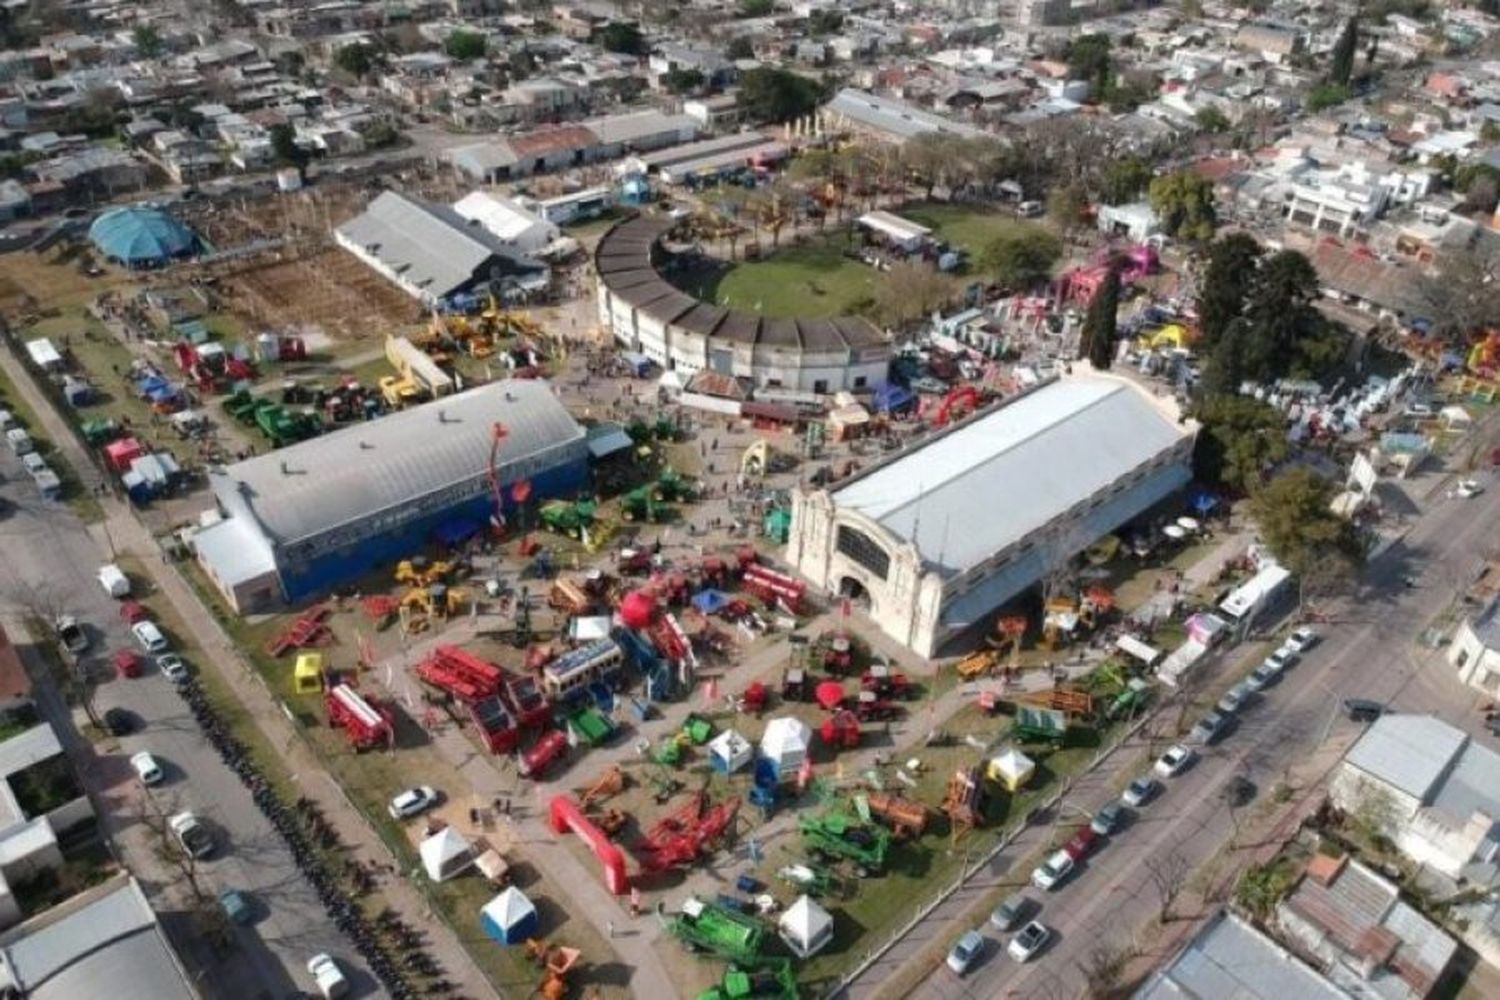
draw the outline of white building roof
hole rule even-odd
[[[1170,963],[1158,971],[1134,996],[1136,1000],[1291,1000],[1347,1000],[1348,995],[1266,936],[1232,914],[1221,914],[1193,939]]]
[[[960,573],[1051,522],[1058,516],[1146,465],[1188,433],[1128,382],[1112,378],[1076,377],[1049,384],[855,479],[832,494],[836,506],[868,516],[897,538],[915,544],[924,559],[943,571]]]
[[[878,231],[900,241],[916,241],[930,236],[933,230],[895,214],[881,210],[875,210],[866,213],[858,218],[857,223],[861,226]]]
[[[1432,716],[1408,714],[1386,714],[1373,723],[1346,755],[1346,763],[1426,804],[1468,739],[1464,732]]]
[[[556,228],[512,200],[496,196],[485,191],[473,191],[454,204],[453,209],[457,214],[482,226],[492,235],[503,241],[514,243],[535,229],[552,230]]]
[[[844,88],[826,106],[826,110],[902,141],[929,132],[941,132],[964,137],[976,137],[985,135],[980,129],[940,116],[903,102],[884,98],[868,92],[852,88]]]

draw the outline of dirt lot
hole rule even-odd
[[[278,252],[224,271],[215,266],[217,289],[229,308],[246,316],[254,326],[273,329],[320,330],[334,337],[364,339],[377,345],[384,335],[423,322],[422,312],[415,301],[344,250],[330,243],[291,261]]]

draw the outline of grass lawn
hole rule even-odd
[[[978,254],[988,242],[1001,233],[1025,228],[1031,225],[1002,212],[975,205],[928,202],[904,207],[896,210],[896,214],[933,229],[946,241],[966,249],[972,254]]]
[[[872,296],[879,271],[842,255],[843,241],[836,239],[780,249],[759,261],[738,263],[687,288],[689,293],[727,307],[758,312],[772,318],[819,318],[851,314],[860,302]]]

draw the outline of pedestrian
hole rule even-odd
[[[607,922],[607,932],[608,938],[612,940],[615,935],[615,930],[613,920]]]

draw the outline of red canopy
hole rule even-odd
[[[628,594],[621,603],[619,613],[622,622],[627,628],[640,629],[647,627],[655,616],[656,602],[653,596],[642,590],[635,590]]]
[[[843,686],[838,682],[829,680],[821,682],[815,689],[815,699],[820,706],[826,710],[832,710],[838,707],[843,701],[845,697]]]

